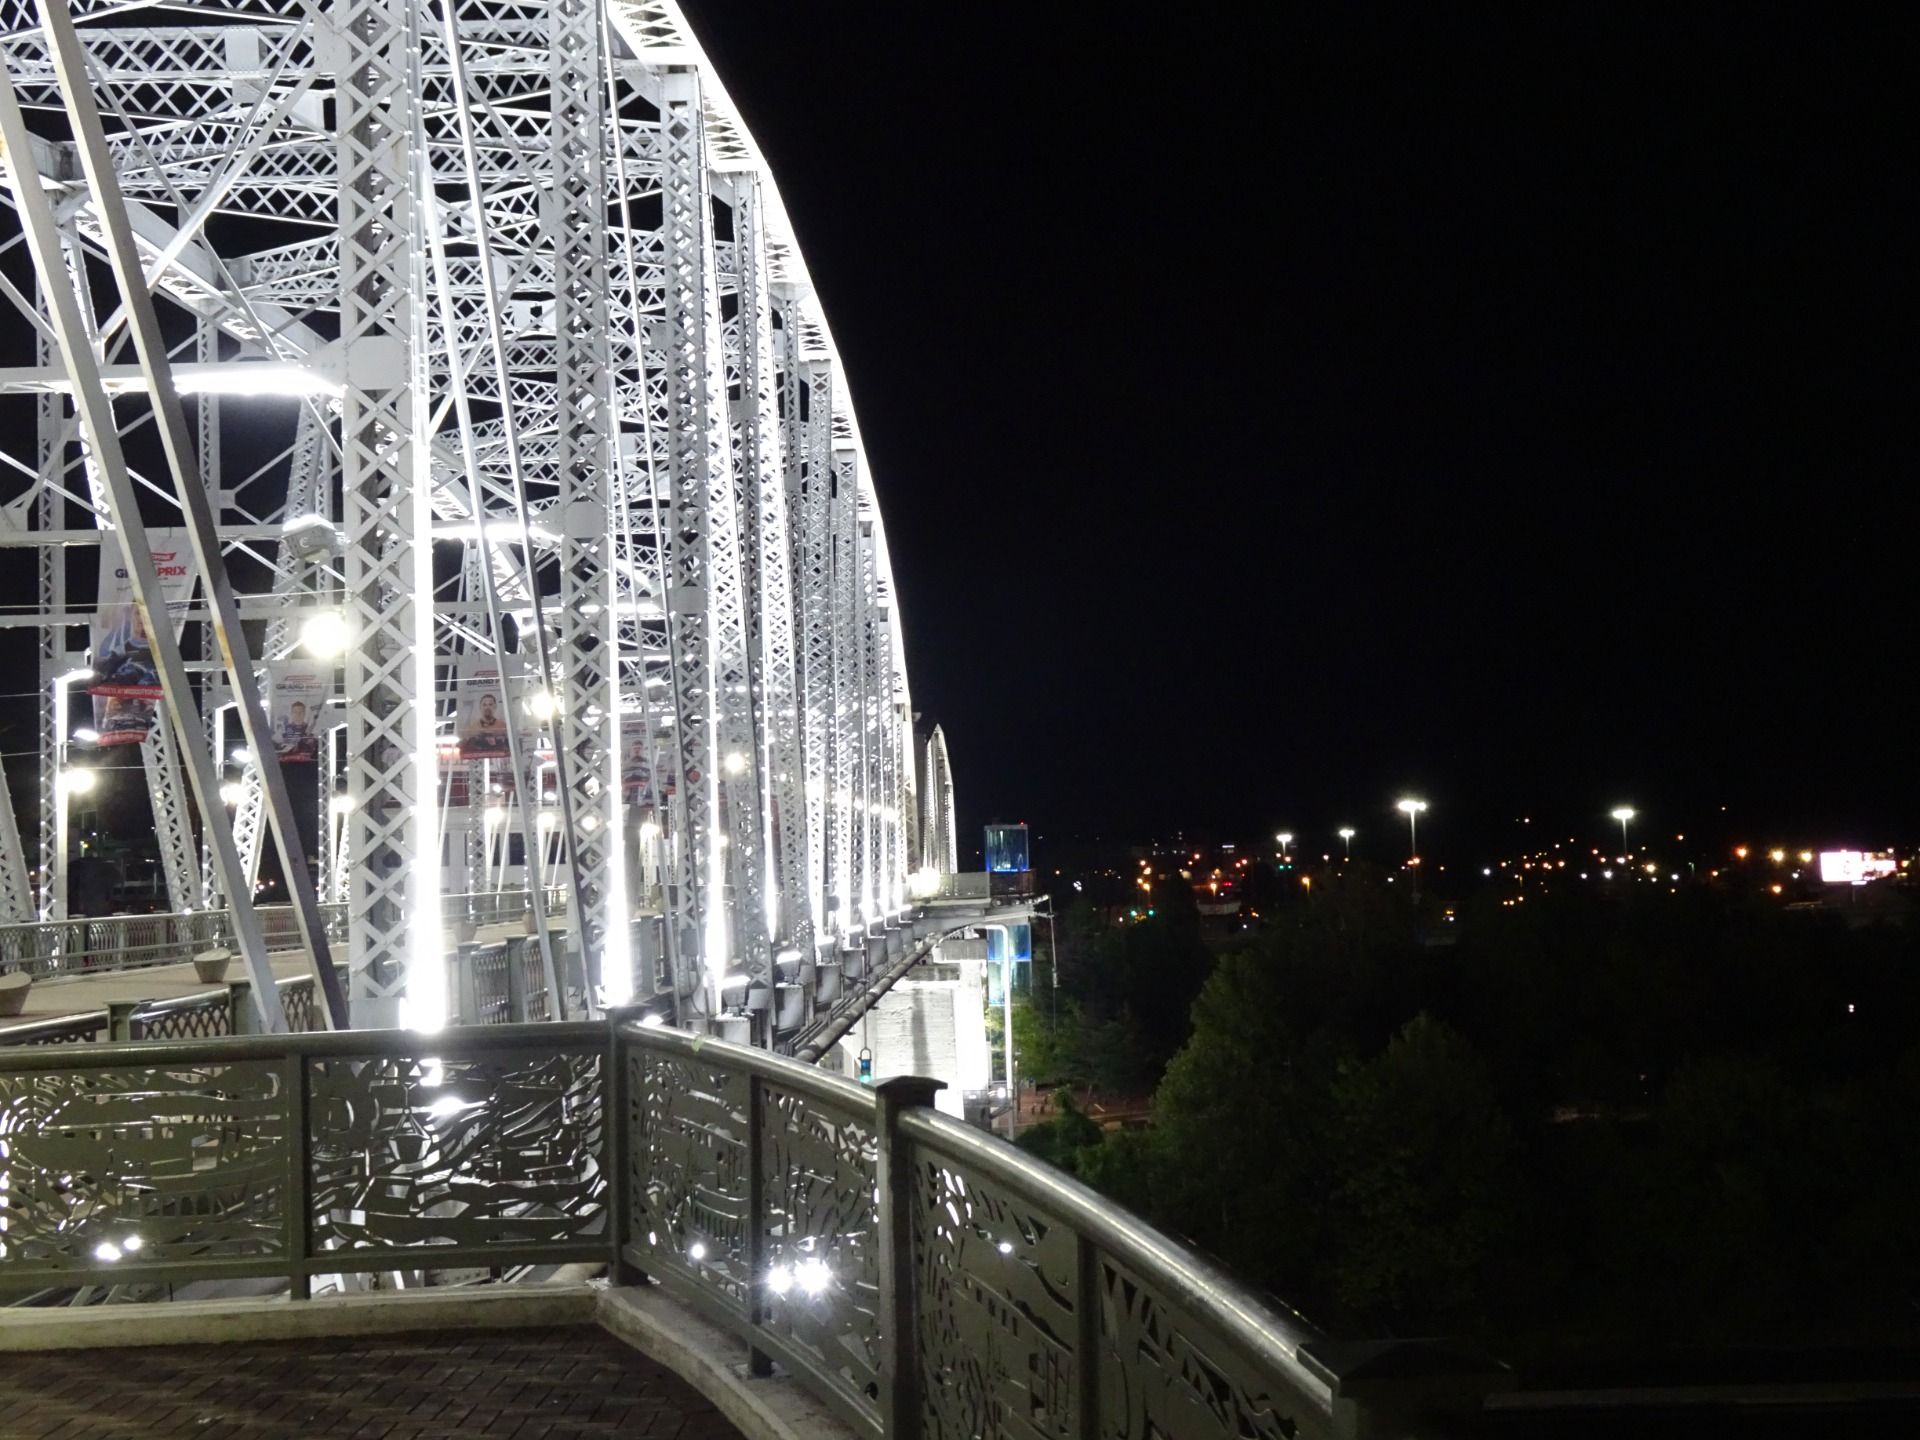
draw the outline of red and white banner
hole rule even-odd
[[[134,586],[117,543],[109,540],[101,545],[103,568],[91,635],[93,680],[88,689],[94,703],[95,729],[101,746],[140,744],[154,725],[162,692],[145,620],[134,600]],[[148,535],[154,574],[177,638],[194,581],[186,534],[181,530],[150,530]]]

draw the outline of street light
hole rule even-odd
[[[1356,832],[1352,827],[1341,827],[1337,832],[1345,846],[1345,859],[1351,860],[1351,841]]]
[[[1631,806],[1620,806],[1611,811],[1611,817],[1619,822],[1622,830],[1622,847],[1623,853],[1631,853],[1628,849],[1628,824],[1636,815],[1636,811]]]
[[[1285,859],[1293,837],[1290,832],[1281,832],[1276,835],[1276,839],[1281,848],[1282,859]]]
[[[61,790],[65,793],[75,795],[85,795],[91,793],[97,786],[97,775],[94,769],[87,767],[70,767],[60,772],[59,783]]]
[[[1412,798],[1403,798],[1397,802],[1397,809],[1408,816],[1410,835],[1410,852],[1416,859],[1418,855],[1417,836],[1417,816],[1428,808],[1428,803],[1423,800]]]
[[[219,788],[219,797],[224,804],[230,807],[239,805],[245,796],[245,787],[238,782],[229,781],[222,784]]]
[[[302,624],[300,632],[300,645],[313,657],[323,659],[331,659],[341,654],[350,640],[350,630],[346,620],[337,610],[325,609],[310,615]]]

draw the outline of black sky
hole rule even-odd
[[[933,6],[689,6],[774,169],[848,367],[903,589],[915,704],[948,728],[967,826],[993,812],[1076,831],[1386,825],[1399,787],[1418,786],[1460,835],[1527,810],[1596,826],[1619,799],[1681,821],[1728,803],[1734,818],[1868,841],[1919,829],[1907,676],[1913,665],[1913,23],[1815,7],[1778,15],[1753,6],[1422,6]]]

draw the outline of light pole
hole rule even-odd
[[[1408,816],[1410,835],[1410,852],[1415,864],[1418,859],[1417,832],[1417,816],[1428,808],[1428,804],[1423,800],[1412,798],[1403,798],[1397,804],[1397,808]]]
[[[1635,809],[1629,806],[1620,806],[1611,811],[1611,817],[1615,819],[1620,823],[1622,834],[1622,847],[1623,853],[1628,853],[1628,824],[1636,815]]]
[[[1352,827],[1342,827],[1336,832],[1343,841],[1345,848],[1345,858],[1350,861],[1351,855],[1351,841],[1356,832]]]
[[[1281,849],[1281,858],[1285,862],[1293,836],[1290,832],[1281,832],[1276,835],[1276,839]]]
[[[1416,904],[1419,896],[1419,859],[1417,841],[1417,816],[1428,808],[1427,801],[1410,797],[1401,799],[1397,804],[1397,808],[1408,816],[1409,824],[1411,853],[1409,863],[1412,879],[1412,889]]]

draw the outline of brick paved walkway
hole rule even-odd
[[[668,1440],[740,1440],[732,1426],[693,1388],[594,1326],[261,1344],[23,1353],[0,1358],[0,1435],[9,1440],[278,1440],[507,1440],[593,1440],[616,1436]]]

